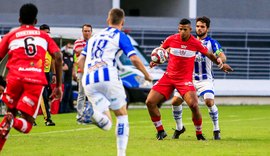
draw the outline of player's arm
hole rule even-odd
[[[85,55],[80,55],[77,61],[78,65],[78,66],[82,71],[83,72],[84,71],[84,67],[85,59],[86,59]]]
[[[58,52],[53,53],[52,57],[55,61],[54,62],[55,69],[56,79],[56,86],[52,92],[51,96],[53,96],[57,98],[55,99],[60,99],[61,101],[63,93],[62,92],[62,55],[60,51]]]
[[[152,79],[148,72],[147,72],[145,67],[142,62],[137,55],[133,55],[129,57],[133,65],[144,74],[145,78],[145,80],[150,81],[152,81]]]

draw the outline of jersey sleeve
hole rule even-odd
[[[206,55],[208,52],[208,48],[205,46],[199,41],[198,46],[197,52],[198,51],[204,55]]]
[[[8,51],[8,44],[9,46],[8,40],[9,36],[8,38],[9,35],[8,35],[4,36],[4,37],[0,43],[0,59],[3,59],[7,53]]]
[[[85,56],[85,58],[87,54],[88,44],[89,41],[87,41],[85,47],[84,46],[82,53],[81,51],[81,55]]]
[[[161,47],[165,49],[169,48],[170,47],[171,37],[170,36],[166,38],[163,42]]]
[[[136,55],[136,51],[135,51],[133,46],[132,45],[130,40],[124,33],[120,32],[119,45],[120,49],[121,48],[125,54],[126,55],[129,57],[133,55]]]
[[[213,40],[210,40],[212,48],[214,54],[219,55],[222,51],[223,53],[223,50],[221,46],[218,41],[211,39]]]

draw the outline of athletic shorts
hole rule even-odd
[[[37,116],[44,87],[43,85],[30,83],[29,82],[25,82],[19,79],[15,78],[9,78],[7,81],[7,85],[2,97],[2,101],[6,104],[8,108],[12,109],[16,108],[16,109],[29,115],[35,118]]]
[[[121,108],[122,106],[126,105],[126,96],[125,91],[123,86],[122,81],[117,79],[118,80],[100,82],[98,83],[91,83],[85,86],[83,86],[85,91],[86,96],[87,94],[88,100],[94,105],[92,106],[103,110],[105,110],[106,107],[108,107],[113,110],[117,110]]]
[[[160,80],[156,82],[152,88],[154,90],[164,95],[167,100],[170,98],[172,93],[173,93],[174,89],[177,89],[178,91],[181,95],[182,96],[189,91],[195,91],[195,90],[194,86],[192,82],[188,80],[182,80],[169,78],[167,74],[164,74],[162,78]]]
[[[209,80],[204,80],[196,81],[198,80],[193,80],[193,83],[197,91],[197,95],[199,96],[201,100],[205,98],[205,96],[204,98],[205,93],[209,93],[213,95],[207,96],[207,98],[214,99],[214,80],[212,79]],[[182,98],[180,94],[179,94],[176,89],[174,95],[175,96]]]

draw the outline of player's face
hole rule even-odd
[[[92,32],[91,28],[86,26],[84,26],[82,31],[84,39],[88,40],[91,36]]]
[[[196,32],[197,36],[202,37],[206,37],[208,30],[207,26],[205,25],[207,24],[200,21],[199,20],[196,24]]]
[[[183,41],[184,40],[185,41],[189,39],[191,31],[192,30],[190,24],[182,25],[181,23],[178,28],[179,33]]]

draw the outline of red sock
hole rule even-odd
[[[202,134],[202,118],[198,119],[193,118],[193,120],[192,118],[196,131],[196,135],[201,134]]]
[[[14,118],[14,122],[13,127],[17,130],[23,133],[29,133],[32,128],[32,124],[31,123],[26,121],[25,119],[21,118]]]
[[[156,117],[151,117],[151,119],[157,130],[158,131],[164,131],[164,130],[161,120],[161,116],[154,116]]]
[[[8,131],[6,136],[5,138],[0,138],[0,152],[2,150],[5,143],[7,139],[9,134],[8,133],[11,131]],[[5,122],[4,121],[3,119],[0,125],[1,125]]]
[[[2,150],[5,143],[8,137],[8,134],[7,137],[4,138],[0,138],[0,152]]]

